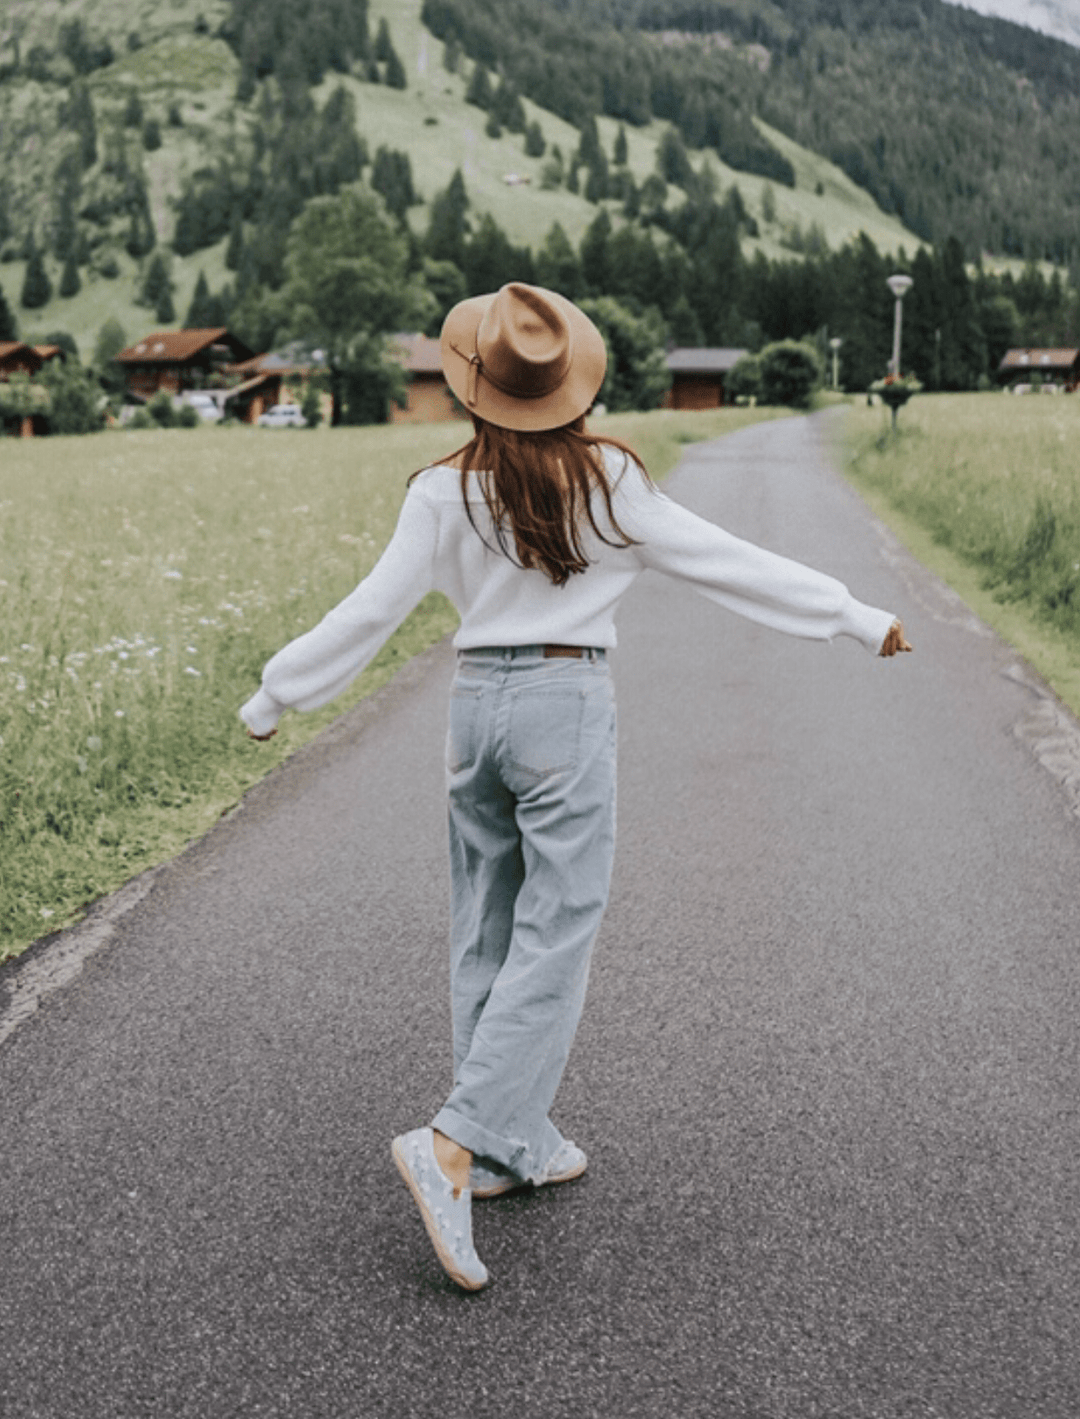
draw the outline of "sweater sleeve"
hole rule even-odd
[[[414,483],[405,499],[394,535],[371,573],[313,629],[289,643],[266,664],[261,689],[240,709],[241,718],[255,734],[269,734],[285,709],[312,710],[332,701],[362,671],[409,612],[433,587],[438,528],[437,512]]]
[[[805,638],[827,640],[843,635],[854,638],[876,655],[894,618],[893,614],[861,603],[836,579],[736,537],[681,506],[629,469],[621,481],[617,513],[621,526],[640,543],[635,549],[644,566],[687,582],[709,599],[747,618],[780,631]]]

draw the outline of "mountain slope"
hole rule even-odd
[[[22,56],[30,43],[54,49],[61,20],[80,19],[92,43],[110,42],[116,57],[85,76],[96,117],[99,158],[84,178],[85,197],[108,190],[119,151],[131,169],[144,175],[159,250],[173,238],[174,200],[192,174],[231,156],[247,130],[251,109],[234,101],[241,66],[231,48],[213,33],[229,6],[179,0],[167,9],[117,0],[72,0],[62,9],[16,0],[12,14],[23,22]],[[409,153],[415,187],[423,201],[408,213],[414,231],[426,230],[430,201],[460,166],[475,215],[490,211],[515,243],[538,247],[554,221],[561,224],[575,245],[597,213],[596,206],[563,187],[545,191],[540,182],[545,159],[525,156],[520,134],[487,137],[484,112],[465,101],[469,64],[452,74],[444,66],[444,46],[420,24],[421,0],[372,0],[368,13],[372,32],[385,17],[406,71],[406,90],[365,82],[352,75],[328,74],[313,96],[321,107],[340,84],[356,98],[359,130],[372,154],[381,146]],[[153,310],[135,300],[151,254],[133,259],[123,247],[125,216],[104,227],[80,223],[95,245],[90,264],[81,269],[82,290],[70,299],[56,295],[62,268],[53,256],[45,258],[55,295],[45,306],[28,312],[17,305],[26,267],[20,246],[31,228],[42,243],[57,223],[56,170],[75,139],[56,117],[70,90],[58,81],[11,75],[0,86],[0,191],[6,186],[11,229],[0,241],[0,283],[25,335],[70,331],[86,359],[103,322],[116,318],[131,338],[159,325]],[[762,124],[762,131],[792,165],[797,177],[793,189],[726,167],[713,155],[691,154],[695,167],[710,162],[723,189],[736,182],[762,233],[745,245],[776,258],[815,230],[835,248],[864,230],[881,250],[914,249],[918,241],[838,168]],[[230,281],[225,239],[183,258],[168,252],[178,318],[183,319],[201,270],[214,291]],[[641,128],[627,126],[628,165],[640,183],[654,169],[658,144],[667,124],[654,122]],[[528,118],[538,120],[547,143],[571,155],[581,136],[569,123],[525,100]],[[160,129],[161,147],[146,151],[137,128],[124,128],[124,114],[132,92]],[[611,154],[619,126],[614,119],[599,119],[601,144]],[[506,185],[510,173],[529,177],[529,184]],[[181,127],[169,122],[168,114],[178,104]],[[128,48],[127,34],[140,37],[138,48]]]

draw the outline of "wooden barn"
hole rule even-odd
[[[999,383],[1012,387],[1032,384],[1036,375],[1040,384],[1054,384],[1070,392],[1080,386],[1080,348],[1015,348],[1006,352],[999,365],[997,375]]]
[[[749,352],[744,349],[721,347],[678,347],[667,353],[667,365],[673,381],[662,402],[665,408],[696,410],[722,407],[728,402],[725,390],[725,379],[739,359]]]

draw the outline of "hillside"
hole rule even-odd
[[[175,200],[192,174],[229,156],[250,129],[252,107],[235,101],[241,64],[217,31],[231,7],[222,0],[174,0],[168,8],[119,0],[69,0],[66,5],[13,0],[5,12],[5,52],[25,62],[35,47],[55,54],[62,25],[80,19],[92,43],[111,45],[115,58],[85,76],[96,119],[98,158],[84,176],[82,205],[109,189],[120,152],[132,170],[143,173],[158,250],[169,244],[176,226]],[[460,167],[475,216],[490,211],[513,242],[537,248],[555,221],[577,245],[598,207],[563,186],[546,191],[540,182],[547,157],[526,157],[520,133],[487,136],[484,112],[465,101],[470,65],[453,74],[444,67],[445,46],[420,23],[421,0],[371,0],[368,20],[372,32],[385,17],[407,74],[403,91],[333,72],[312,92],[320,108],[339,85],[354,95],[358,131],[372,154],[382,146],[408,153],[419,202],[407,215],[414,232],[426,230],[432,199]],[[33,232],[46,248],[58,220],[57,170],[74,139],[58,118],[70,91],[70,67],[52,60],[52,72],[9,72],[0,86],[0,186],[7,229],[0,214],[0,283],[25,335],[68,330],[87,356],[105,319],[115,318],[131,336],[156,325],[153,311],[135,301],[149,256],[132,257],[125,248],[126,215],[117,212],[105,226],[81,219],[79,226],[93,247],[76,296],[57,295],[63,265],[48,248],[44,260],[55,294],[44,306],[28,312],[17,305],[25,274],[24,242]],[[711,164],[722,190],[736,183],[761,232],[742,238],[747,255],[787,256],[813,228],[835,249],[864,230],[881,250],[915,249],[918,240],[837,167],[762,123],[761,132],[791,164],[796,178],[793,188],[729,168],[712,153],[690,150],[694,167]],[[169,255],[177,316],[183,318],[201,270],[213,291],[234,278],[225,265],[227,237],[187,256]],[[658,144],[668,124],[654,121],[641,127],[625,126],[629,169],[640,183],[655,169]],[[555,143],[569,156],[581,137],[571,124],[525,98],[528,119],[539,123],[550,152]],[[147,151],[137,128],[123,125],[132,93],[159,129],[160,147]],[[619,126],[614,118],[599,118],[601,144],[611,153]],[[531,181],[509,187],[504,178],[514,172]],[[618,203],[608,203],[614,223],[620,222]],[[181,123],[168,121],[174,106]]]

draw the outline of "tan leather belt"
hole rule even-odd
[[[579,646],[552,644],[545,644],[543,648],[543,658],[584,658],[586,652],[584,648]]]

